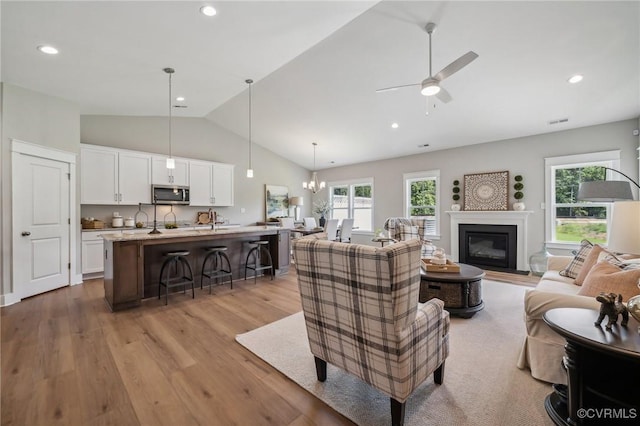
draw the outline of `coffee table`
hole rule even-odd
[[[460,273],[448,272],[428,272],[421,268],[421,283],[420,288],[419,301],[423,303],[433,298],[437,298],[444,301],[444,307],[450,314],[466,318],[470,318],[477,312],[484,308],[481,285],[485,272],[481,269],[471,265],[460,263]]]

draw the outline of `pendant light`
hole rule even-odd
[[[163,71],[169,75],[169,115],[168,113],[169,121],[169,156],[166,161],[166,165],[167,169],[175,169],[175,161],[172,157],[172,83],[172,74],[176,71],[172,68],[164,68]]]
[[[317,143],[313,142],[314,157],[313,164],[314,171],[312,173],[311,178],[309,182],[303,182],[303,188],[311,190],[313,194],[314,194],[321,190],[325,188],[326,184],[324,181],[319,181],[317,174],[315,170],[316,166],[316,149]]]
[[[253,178],[252,159],[252,89],[253,79],[248,79],[244,81],[249,85],[249,115],[248,113],[249,121],[249,159],[248,166],[246,174],[247,178]]]

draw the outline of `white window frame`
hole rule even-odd
[[[410,186],[412,182],[420,180],[435,180],[436,188],[436,194],[435,198],[436,202],[435,209],[435,234],[426,234],[433,238],[431,239],[439,240],[441,235],[440,232],[440,195],[441,191],[440,170],[427,170],[429,171],[424,171],[408,173],[403,174],[403,189],[404,211],[405,217],[410,218]]]
[[[578,247],[579,243],[562,242],[554,240],[556,218],[555,191],[555,170],[559,168],[566,168],[592,166],[602,166],[620,170],[620,150],[598,152],[545,158],[545,240],[548,248],[553,248],[570,250]],[[605,206],[607,209],[607,233],[609,233],[611,213],[611,203],[593,203],[594,206]],[[621,180],[617,173],[606,170],[606,180]]]
[[[371,185],[371,197],[372,201],[371,212],[371,222],[369,225],[369,229],[360,228],[356,230],[354,229],[353,233],[372,233],[374,229],[373,227],[374,223],[375,203],[374,181],[373,177],[366,177],[368,178],[346,180],[342,181],[330,182],[326,185],[329,189],[329,202],[332,207],[333,203],[332,201],[333,193],[333,188],[345,186],[348,188],[348,217],[353,218],[355,209],[353,200],[354,196],[354,186]],[[333,207],[329,213],[330,218],[333,218]]]

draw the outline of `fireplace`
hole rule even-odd
[[[459,256],[460,262],[476,266],[487,269],[512,272],[516,272],[517,268],[517,226],[513,225],[471,224],[459,224]]]

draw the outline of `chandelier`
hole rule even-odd
[[[307,181],[303,182],[303,188],[311,190],[313,194],[314,194],[321,190],[325,188],[326,185],[324,181],[319,181],[317,174],[315,170],[316,166],[316,149],[317,143],[312,142],[314,153],[313,167],[314,171],[312,173],[310,181],[306,182]]]

